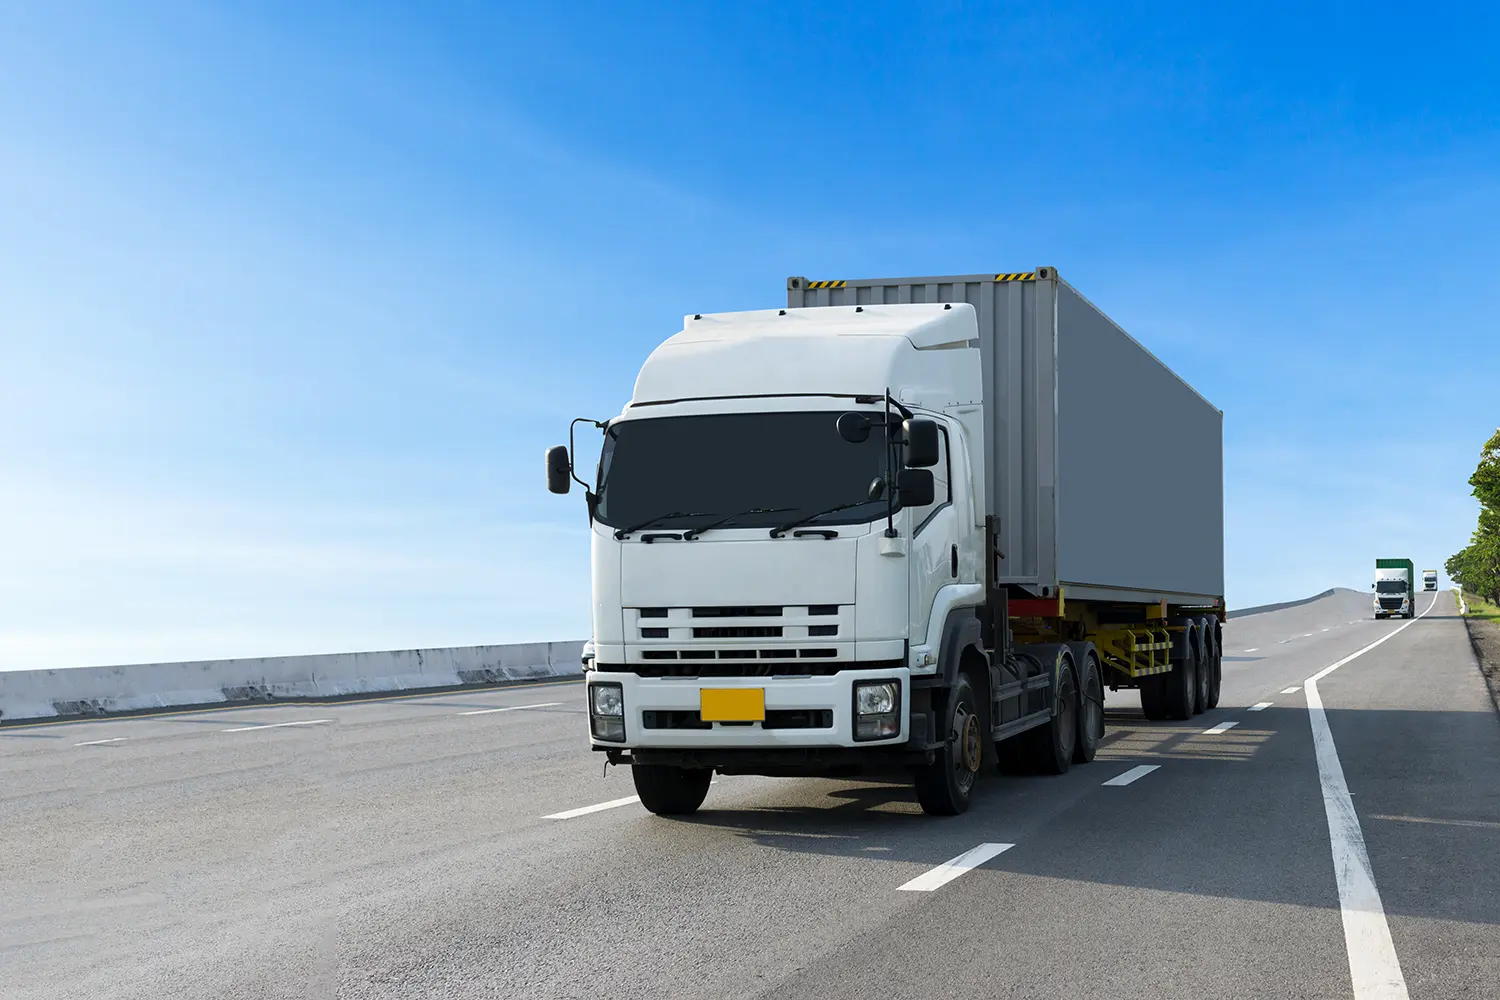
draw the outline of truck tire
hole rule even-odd
[[[1197,711],[1197,681],[1198,669],[1196,643],[1186,642],[1182,658],[1173,663],[1171,672],[1163,676],[1167,718],[1178,721],[1189,720]]]
[[[1061,665],[1056,694],[1056,710],[1050,721],[1029,731],[1031,756],[1037,771],[1044,774],[1060,775],[1067,772],[1072,762],[1077,743],[1079,723],[1079,686],[1071,659],[1065,659]]]
[[[1089,654],[1083,659],[1079,693],[1079,709],[1076,741],[1072,757],[1072,763],[1082,764],[1091,762],[1095,757],[1104,734],[1104,701],[1102,679],[1098,662],[1093,654]]]
[[[1209,699],[1207,707],[1211,709],[1217,708],[1220,702],[1222,682],[1222,667],[1223,659],[1221,646],[1217,634],[1217,629],[1210,625],[1205,634],[1205,648],[1210,651],[1209,659],[1210,685]]]
[[[960,672],[949,694],[945,718],[947,739],[932,764],[916,769],[915,787],[918,800],[924,812],[930,815],[958,815],[968,810],[983,759],[987,719],[967,672]]]
[[[692,769],[666,765],[634,764],[632,768],[633,780],[642,804],[651,812],[658,815],[682,815],[695,813],[705,800],[712,777],[712,769]]]
[[[1211,707],[1212,683],[1212,667],[1213,659],[1211,643],[1205,621],[1200,619],[1197,624],[1197,634],[1199,639],[1200,649],[1196,674],[1196,714],[1206,711]]]

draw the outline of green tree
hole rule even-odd
[[[1481,505],[1479,519],[1469,545],[1448,559],[1445,566],[1448,575],[1466,590],[1500,603],[1500,428],[1482,448],[1479,465],[1469,480],[1474,495]]]
[[[1479,465],[1469,480],[1473,494],[1480,502],[1483,507],[1494,510],[1500,510],[1500,430],[1499,428],[1482,449]]]

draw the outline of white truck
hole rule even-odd
[[[1373,603],[1374,618],[1379,619],[1389,617],[1413,618],[1415,614],[1415,570],[1413,560],[1402,558],[1378,558],[1376,562],[1375,577],[1372,587],[1375,592]]]
[[[795,776],[909,774],[926,813],[962,813],[985,766],[1056,773],[1092,759],[1104,734],[1103,690],[1137,687],[1146,717],[1184,719],[1218,704],[1223,584],[1222,414],[1046,266],[1031,272],[855,281],[788,279],[786,308],[689,316],[645,361],[625,410],[609,421],[577,420],[603,430],[603,446],[585,481],[574,439],[547,452],[548,489],[584,488],[592,536],[593,637],[584,662],[591,748],[631,768],[642,803],[656,814],[688,814],[703,804],[713,772]]]
[[[1425,570],[1423,573],[1423,587],[1424,591],[1431,591],[1435,592],[1438,588],[1438,572],[1435,570]]]

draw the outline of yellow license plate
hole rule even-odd
[[[765,704],[764,689],[735,688],[731,689],[700,689],[700,718],[706,722],[742,722],[765,721]]]

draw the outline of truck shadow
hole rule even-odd
[[[1016,846],[963,878],[983,881],[999,893],[1018,891],[1017,880],[1039,877],[1154,892],[1200,895],[1332,910],[1339,906],[1329,832],[1307,710],[1290,706],[1253,713],[1219,710],[1185,723],[1154,723],[1126,713],[1111,713],[1108,738],[1095,761],[1060,776],[1006,777],[987,770],[968,814],[949,818],[923,816],[910,783],[898,774],[871,780],[789,779],[731,793],[733,779],[716,789],[701,812],[685,822],[729,832],[772,850],[859,859],[890,871],[862,870],[856,877],[888,882],[890,889],[985,842]],[[1500,926],[1500,785],[1500,722],[1492,712],[1426,712],[1328,709],[1328,717],[1387,914]],[[1158,768],[1124,787],[1102,784],[1142,764]],[[1232,718],[1239,726],[1211,736],[1204,731]]]

